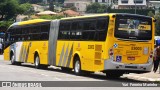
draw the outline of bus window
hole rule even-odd
[[[85,40],[89,40],[93,41],[94,39],[95,32],[96,28],[95,29],[96,23],[96,19],[87,19],[89,20],[84,20],[83,22],[83,26],[82,39]]]
[[[48,24],[42,24],[41,27],[41,40],[48,40],[49,38],[49,33],[50,25]]]
[[[70,39],[70,29],[71,23],[67,21],[61,21],[60,23],[59,32],[58,39]]]
[[[105,41],[107,33],[108,27],[108,18],[98,18],[96,25],[96,31],[95,40],[98,41]]]
[[[120,16],[122,17],[118,16],[120,17],[117,16],[117,21],[116,19],[117,23],[116,24],[115,37],[125,39],[141,40],[151,40],[152,36],[152,24],[151,26],[152,20],[150,19],[145,18],[141,18],[139,17],[140,18],[132,17],[133,18],[128,17],[124,16],[126,17]]]
[[[78,22],[76,21],[77,22],[72,22],[70,33],[72,33],[70,35],[70,39],[76,39],[77,35],[76,36]],[[78,38],[77,37],[77,39],[78,39]]]

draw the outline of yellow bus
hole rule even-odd
[[[5,41],[4,60],[10,60],[12,64],[29,63],[33,63],[36,68],[46,67],[50,65],[60,67],[64,70],[69,70],[73,69],[75,74],[80,75],[84,71],[90,72],[94,72],[99,71],[105,73],[107,77],[119,77],[125,73],[141,73],[150,72],[152,67],[153,52],[154,46],[154,33],[155,29],[154,27],[155,21],[153,18],[146,16],[132,14],[128,14],[118,13],[120,14],[112,13],[108,14],[104,14],[85,16],[71,17],[67,18],[63,18],[59,20],[42,20],[40,19],[36,20],[32,20],[15,23],[6,31],[5,37]]]

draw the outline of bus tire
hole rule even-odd
[[[61,67],[61,70],[65,72],[69,72],[73,69],[66,67]]]
[[[11,53],[10,56],[11,56],[10,59],[12,65],[16,65],[15,57],[13,53]]]
[[[109,78],[118,78],[124,74],[122,73],[118,72],[120,73],[112,72],[106,72],[106,77]]]
[[[13,52],[11,52],[10,57],[11,55],[10,60],[12,65],[21,65],[21,62],[17,62],[15,61],[15,57]]]
[[[81,63],[79,57],[75,57],[74,60],[74,65],[73,63],[74,67],[74,73],[77,75],[81,75],[82,74],[81,67]]]
[[[48,66],[50,65],[40,65],[40,68],[44,69],[48,69]]]
[[[39,55],[36,55],[35,57],[34,64],[35,68],[40,69],[40,60]]]

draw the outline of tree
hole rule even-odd
[[[12,21],[0,21],[0,32],[6,32],[4,31],[8,29],[7,28],[14,22]]]
[[[19,8],[18,12],[19,10],[19,14],[21,14],[30,15],[34,13],[34,10],[31,4],[27,3],[23,3],[25,4],[20,4]]]
[[[54,9],[53,0],[50,0],[49,3],[49,9],[50,11],[54,11]]]
[[[107,6],[103,4],[95,3],[91,3],[93,4],[88,5],[86,11],[88,13],[105,13],[107,10]]]
[[[34,12],[30,4],[29,3],[19,4],[18,0],[0,0],[0,31],[4,31],[9,27],[11,23],[13,23],[15,19],[18,14],[24,14],[29,15]]]
[[[153,17],[156,19],[155,30],[156,28],[155,35],[159,35],[160,37],[160,13],[157,14]]]
[[[18,0],[0,0],[0,18],[1,22],[3,20],[8,20],[13,19],[17,16],[15,15],[22,14],[27,14],[27,15],[31,13],[32,12],[33,12],[31,4],[27,3],[21,4],[19,4]]]
[[[6,20],[11,18],[15,16],[18,12],[17,13],[18,8],[18,4],[19,5],[17,0],[0,0],[0,20]]]
[[[26,3],[36,4],[37,3],[42,3],[44,1],[42,0],[19,0],[19,1],[21,4]]]
[[[58,0],[59,3],[64,3],[65,0]]]
[[[149,11],[148,14],[148,16],[154,17],[154,15],[152,11]]]
[[[65,16],[55,15],[52,16],[48,15],[44,15],[39,17],[41,19],[47,19],[51,20],[56,19],[60,19],[64,17]]]

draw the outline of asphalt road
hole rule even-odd
[[[60,87],[67,86],[64,83],[67,83],[70,84],[70,89],[72,86],[71,84],[76,85],[77,82],[75,81],[82,81],[84,82],[79,82],[82,84],[82,90],[84,86],[85,87],[94,87],[90,89],[94,89],[96,87],[100,88],[101,87],[106,87],[104,88],[113,87],[123,87],[122,83],[144,83],[144,82],[136,80],[125,78],[123,76],[117,79],[109,79],[105,77],[105,74],[101,73],[94,73],[89,75],[85,75],[79,76],[74,75],[73,71],[69,72],[65,72],[60,69],[61,68],[51,66],[47,69],[36,69],[35,70],[34,65],[30,64],[22,64],[21,66],[15,65],[10,65],[12,64],[8,61],[4,61],[0,55],[0,81],[35,81],[40,82],[44,81],[48,81],[50,83],[49,81],[56,81],[51,83],[55,84],[57,81],[62,81],[63,83],[60,82],[57,83],[61,83]],[[65,81],[73,81],[71,82],[64,82]],[[73,86],[73,87],[77,87],[78,86]],[[54,87],[56,85],[53,85],[53,86]],[[81,85],[79,86],[80,88],[81,86]],[[89,81],[91,82],[86,82]],[[3,90],[5,90],[4,88]],[[0,89],[1,90],[1,87]]]
[[[24,63],[21,65],[11,65],[10,61],[8,61],[0,60],[0,80],[3,81],[109,81],[129,82],[137,82],[139,81],[123,78],[124,77],[117,79],[107,79],[105,76],[105,74],[97,72],[97,73],[92,74],[88,75],[76,76],[73,71],[69,72],[65,72],[60,69],[62,68],[51,66],[47,69],[35,69],[33,64],[28,64]]]

